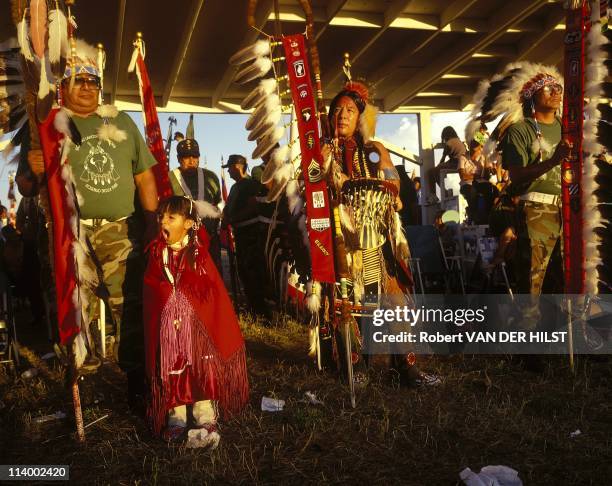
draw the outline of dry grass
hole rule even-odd
[[[0,369],[0,391],[4,405],[0,421],[2,463],[70,464],[72,482],[87,484],[311,484],[327,483],[437,485],[457,485],[459,471],[468,466],[475,470],[489,464],[504,464],[517,469],[526,485],[608,485],[612,476],[612,426],[610,362],[578,359],[578,373],[572,378],[562,357],[552,357],[544,375],[528,374],[509,359],[460,356],[430,359],[424,366],[445,378],[440,387],[415,390],[400,389],[379,375],[358,396],[357,409],[351,409],[346,388],[333,373],[318,373],[305,357],[306,332],[290,320],[270,329],[243,320],[244,333],[248,343],[252,401],[242,416],[223,424],[221,448],[211,453],[166,444],[151,437],[141,418],[131,415],[126,404],[124,377],[112,363],[105,364],[99,373],[81,380],[81,393],[86,424],[106,414],[110,415],[87,429],[87,443],[79,446],[70,435],[73,429],[69,419],[39,425],[31,421],[34,417],[64,409],[70,416],[71,402],[62,385],[62,376],[56,365],[27,382]],[[284,412],[268,413],[259,410],[262,395],[279,397],[287,401]],[[305,391],[314,392],[325,404],[315,407],[304,400]],[[568,434],[579,428],[583,434],[572,440]]]

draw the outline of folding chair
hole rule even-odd
[[[9,284],[8,280],[4,274],[0,274],[1,301],[0,302],[1,307],[0,312],[0,364],[10,364],[15,368],[20,365],[19,358],[19,349],[17,337],[15,317],[13,305],[13,287]]]
[[[446,261],[438,232],[435,227],[431,225],[417,226],[409,226],[405,227],[406,236],[409,243],[411,254],[411,258],[414,263],[418,260],[418,265],[417,269],[420,280],[421,288],[425,291],[428,281],[435,280],[440,277],[444,284],[444,291],[450,292],[448,277],[449,268]],[[422,277],[424,277],[426,282],[424,285]]]

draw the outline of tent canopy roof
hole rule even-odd
[[[329,99],[339,90],[342,82],[341,68],[344,52],[350,53],[353,77],[365,80],[371,87],[377,105],[385,112],[411,112],[431,109],[447,111],[463,110],[470,101],[480,79],[491,76],[512,61],[527,60],[559,65],[563,55],[564,13],[561,1],[540,0],[312,0],[324,91]],[[261,36],[256,30],[248,28],[246,18],[247,0],[180,0],[173,2],[158,0],[107,0],[100,2],[77,0],[73,11],[78,24],[78,35],[93,44],[102,43],[108,53],[105,80],[106,98],[129,108],[130,103],[139,104],[136,78],[126,72],[137,32],[142,32],[146,45],[146,61],[158,105],[168,111],[237,111],[241,100],[252,87],[233,84],[234,68],[228,65],[228,58],[240,48],[253,42]],[[304,16],[297,0],[278,0],[282,32],[288,34],[305,31]],[[273,35],[275,28],[274,0],[259,0],[255,21],[262,31]],[[0,40],[14,35],[6,2],[2,2],[0,21]]]

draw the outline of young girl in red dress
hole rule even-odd
[[[208,252],[209,238],[204,228],[200,227],[196,202],[182,196],[173,196],[161,202],[158,211],[161,224],[161,234],[150,244],[149,259],[144,282],[144,309],[146,372],[150,390],[147,408],[147,416],[154,433],[169,441],[187,438],[187,446],[193,447],[216,446],[220,439],[217,428],[218,408],[227,416],[239,412],[248,401],[248,386],[244,342],[232,304],[216,267]]]

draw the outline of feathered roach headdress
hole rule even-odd
[[[500,115],[504,116],[486,146],[485,151],[490,155],[494,152],[496,143],[502,138],[504,133],[509,126],[524,119],[525,114],[533,114],[533,96],[537,91],[545,86],[553,84],[563,84],[563,80],[556,67],[526,62],[510,63],[502,72],[490,79],[481,81],[473,100],[474,107],[469,117],[469,121],[466,127],[466,141],[471,142],[479,131],[482,123],[491,122]]]
[[[358,130],[365,142],[369,142],[375,135],[376,121],[378,110],[374,105],[370,103],[370,96],[368,88],[364,83],[353,80],[350,71],[350,63],[348,54],[345,54],[343,69],[346,81],[343,88],[333,99],[330,104],[328,119],[332,122],[336,106],[341,97],[348,97],[354,101],[360,113],[358,126]]]

